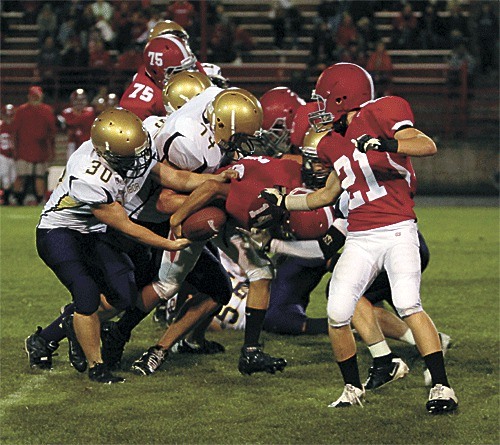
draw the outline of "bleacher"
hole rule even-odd
[[[498,101],[493,99],[498,97],[498,89],[483,94],[480,85],[476,85],[472,100],[466,89],[451,89],[447,81],[448,75],[447,59],[451,50],[403,50],[389,49],[394,68],[391,92],[408,98],[414,107],[416,115],[426,121],[430,131],[447,135],[463,129],[469,119],[498,121]],[[258,47],[244,55],[241,64],[221,64],[224,74],[231,80],[232,84],[246,88],[259,95],[270,88],[280,85],[289,85],[295,73],[306,73],[312,39],[313,21],[320,0],[295,0],[294,4],[298,6],[304,19],[304,25],[296,48],[276,49],[273,45],[273,31],[269,16],[270,4],[254,0],[223,0],[225,12],[230,18],[237,18],[241,25],[251,32]],[[25,100],[28,86],[39,81],[36,76],[36,58],[39,50],[36,25],[24,24],[22,13],[14,12],[1,13],[8,24],[0,51],[0,61],[2,68],[2,102],[11,101],[18,104]],[[376,28],[384,40],[390,44],[391,21],[398,11],[377,11],[374,16]],[[104,78],[119,89],[129,80],[131,74],[109,71]],[[70,87],[72,78],[67,79],[69,73],[63,69],[56,72],[56,88]],[[316,79],[313,75],[305,76],[308,90],[312,89]],[[462,115],[451,124],[448,117],[451,110]],[[467,116],[467,101],[474,101],[474,112]],[[159,0],[153,0],[153,4],[165,4]],[[57,101],[64,102],[64,97],[57,97]]]

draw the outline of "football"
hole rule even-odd
[[[183,236],[193,241],[204,241],[218,234],[224,225],[227,218],[224,211],[217,207],[211,206],[200,209],[188,217],[182,224],[182,230]]]

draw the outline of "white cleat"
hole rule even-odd
[[[448,387],[441,384],[437,384],[430,390],[429,399],[426,404],[426,408],[430,414],[438,414],[442,413],[451,412],[457,409],[458,405],[458,400],[453,389]]]
[[[333,408],[337,408],[348,407],[354,405],[358,405],[363,407],[362,401],[365,396],[365,390],[356,387],[350,384],[346,384],[344,388],[343,392],[339,399],[327,406]]]

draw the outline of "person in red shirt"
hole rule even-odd
[[[327,68],[318,79],[313,97],[323,104],[312,117],[317,131],[325,124],[333,124],[333,130],[318,143],[318,154],[325,164],[334,167],[324,187],[307,195],[299,196],[286,195],[277,189],[265,189],[259,195],[275,206],[288,210],[311,210],[333,204],[345,189],[349,195],[348,230],[343,252],[334,269],[330,286],[327,308],[331,345],[345,384],[343,394],[329,406],[334,408],[361,405],[366,392],[360,380],[356,354],[356,345],[350,326],[356,305],[364,291],[381,270],[385,270],[389,278],[394,306],[411,330],[417,346],[431,375],[432,384],[426,408],[432,414],[454,411],[458,405],[458,400],[448,381],[440,339],[434,324],[422,307],[420,296],[421,269],[416,219],[413,197],[416,190],[416,179],[410,157],[433,156],[438,151],[432,139],[414,127],[414,115],[408,102],[400,97],[388,96],[375,100],[372,77],[360,66],[347,63],[338,63]],[[392,363],[392,353],[382,346],[378,352],[378,366],[394,367],[394,372],[398,371],[397,364]]]
[[[0,133],[0,203],[6,205],[10,203],[11,191],[12,186],[16,178],[16,174],[15,163],[13,158],[14,152],[14,145],[12,125],[12,121],[15,114],[15,107],[11,104],[7,104],[1,108]]]
[[[44,199],[46,188],[46,176],[49,164],[55,157],[54,147],[56,130],[56,120],[54,110],[50,105],[43,103],[43,92],[40,86],[31,86],[28,92],[28,102],[21,105],[14,116],[13,124],[13,132],[15,144],[14,157],[16,161],[17,177],[13,188],[18,204],[23,205],[26,192],[26,178],[34,178],[34,190],[37,202],[41,203]]]
[[[367,71],[371,74],[375,82],[377,96],[384,96],[389,95],[389,90],[392,79],[392,74],[393,68],[391,56],[389,54],[386,49],[385,42],[381,40],[377,42],[375,50],[371,54],[368,59],[366,66]]]
[[[93,107],[88,106],[88,98],[85,90],[80,88],[71,93],[70,99],[71,106],[66,108],[61,112],[60,119],[65,125],[68,140],[67,151],[67,156],[68,160],[73,153],[82,143],[90,138],[90,130],[95,119],[96,115]]]
[[[110,52],[106,49],[102,40],[96,40],[94,48],[90,51],[89,58],[89,67],[101,70],[107,70],[111,65],[111,57]]]
[[[185,29],[189,29],[192,25],[195,12],[195,8],[189,1],[185,0],[178,0],[169,5],[167,11],[171,19],[177,23]]]

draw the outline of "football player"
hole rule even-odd
[[[11,127],[12,122],[15,112],[15,107],[11,104],[7,104],[1,107],[0,134],[0,190],[2,194],[1,199],[2,204],[6,205],[16,200],[11,199],[11,190],[16,178],[16,173],[15,162],[13,157],[14,153],[14,140],[12,135],[13,131]]]
[[[201,175],[185,171],[181,171],[157,162],[154,158],[151,137],[138,117],[129,111],[121,109],[108,109],[97,117],[91,129],[91,139],[85,142],[68,160],[64,177],[43,209],[37,229],[37,248],[39,255],[71,293],[74,304],[66,307],[62,316],[45,329],[40,328],[26,339],[25,346],[31,367],[50,369],[52,365],[52,354],[57,348],[61,335],[60,322],[71,328],[67,333],[71,350],[72,344],[79,344],[89,365],[89,379],[102,383],[112,383],[123,382],[123,378],[113,375],[103,362],[100,349],[100,320],[98,312],[102,292],[106,295],[106,305],[101,316],[108,317],[134,304],[137,298],[137,289],[130,259],[109,240],[106,233],[108,227],[123,233],[138,242],[169,251],[185,248],[190,242],[185,239],[171,240],[157,235],[146,228],[132,222],[123,206],[133,198],[149,175],[161,184],[182,192],[191,191],[208,178],[226,180],[227,176]],[[79,371],[84,372],[87,364],[80,363]],[[74,316],[67,319],[72,305],[74,309]]]
[[[366,392],[360,380],[356,354],[356,346],[350,325],[356,304],[366,287],[382,269],[386,270],[390,282],[393,301],[398,313],[410,327],[418,348],[431,375],[432,385],[426,407],[430,413],[452,412],[458,407],[458,400],[448,381],[439,335],[431,319],[422,308],[419,292],[421,273],[417,227],[413,198],[416,188],[416,178],[411,162],[411,156],[421,157],[434,155],[438,150],[432,139],[414,127],[414,119],[410,104],[396,95],[374,99],[374,89],[371,77],[363,68],[351,63],[338,63],[324,70],[318,79],[313,97],[318,100],[318,111],[311,115],[311,120],[317,130],[323,129],[326,123],[335,129],[320,141],[317,152],[334,167],[324,187],[304,196],[289,196],[274,188],[263,190],[261,194],[270,204],[281,209],[296,210],[309,210],[331,205],[345,189],[349,194],[348,231],[343,252],[333,272],[328,301],[329,332],[333,351],[345,384],[343,394],[329,406],[336,408],[361,404]]]
[[[165,110],[162,98],[162,90],[169,77],[178,72],[186,70],[197,70],[197,61],[188,44],[180,38],[173,35],[163,35],[152,39],[147,43],[143,51],[143,59],[144,65],[140,67],[132,82],[125,91],[120,100],[120,106],[133,112],[143,120],[150,116],[165,116]]]
[[[70,96],[70,107],[65,108],[61,113],[58,120],[66,131],[68,141],[67,144],[67,160],[71,156],[76,149],[85,141],[90,140],[90,130],[96,116],[93,107],[88,106],[88,98],[84,89],[79,88],[72,92]]]
[[[188,43],[189,39],[189,35],[183,27],[174,21],[170,20],[164,20],[155,24],[151,29],[148,36],[148,42],[155,38],[160,36],[173,35],[180,38],[185,42]]]
[[[165,119],[151,119],[144,124],[156,126],[158,145],[163,150],[160,159],[182,170],[214,172],[222,162],[229,162],[237,153],[250,153],[259,137],[253,136],[261,129],[262,109],[257,99],[248,91],[237,88],[225,90],[215,87],[210,87]],[[253,305],[248,307],[247,324],[245,332],[245,342],[241,352],[239,368],[242,373],[265,372],[273,373],[284,368],[285,360],[265,354],[258,342],[269,293],[269,283],[272,276],[272,271],[268,260],[255,253],[249,254],[242,249],[242,237],[237,233],[227,232],[224,249],[233,260],[238,262],[249,278]],[[119,360],[131,331],[161,300],[168,300],[176,293],[180,285],[196,263],[206,243],[198,242],[193,244],[180,255],[163,254],[158,280],[142,290],[142,307],[125,313],[112,330],[122,332],[121,341],[109,341],[109,348],[104,344],[104,350],[108,349],[115,360]],[[168,350],[203,318],[206,319],[220,309],[220,305],[228,302],[231,292],[224,292],[217,301],[202,294],[198,299],[190,298],[158,343],[150,348],[133,365],[133,371],[145,375],[154,373],[166,359]],[[171,192],[165,190],[160,196],[158,208],[166,214],[173,214]],[[214,283],[213,275],[208,274],[210,283]]]

